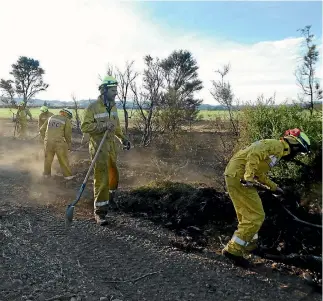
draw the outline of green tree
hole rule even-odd
[[[2,92],[1,99],[5,104],[10,105],[13,107],[17,106],[16,105],[16,102],[14,98],[15,94],[15,90],[13,84],[14,84],[13,80],[7,80],[1,79],[0,82],[0,88]]]
[[[136,128],[142,133],[141,141],[141,145],[146,147],[152,142],[159,129],[158,117],[159,113],[158,104],[159,106],[162,93],[163,76],[159,58],[154,58],[147,54],[144,58],[145,67],[142,76],[142,81],[139,88],[137,83],[133,81],[130,86],[134,103],[137,109],[137,113],[135,117]]]
[[[12,114],[12,121],[16,120],[15,119],[15,113],[11,110],[14,109],[15,109],[17,105],[16,101],[14,97],[15,95],[15,91],[13,85],[14,82],[11,80],[7,80],[1,79],[0,82],[0,86],[1,92],[0,99],[9,109]]]
[[[202,89],[203,87],[202,82],[198,77],[197,71],[199,68],[196,61],[190,52],[185,50],[177,50],[179,51],[174,51],[165,59],[161,61],[160,65],[163,72],[164,81],[163,85],[165,90],[162,97],[159,105],[162,109],[161,114],[161,121],[164,122],[163,127],[165,131],[169,131],[175,133],[180,127],[186,123],[190,123],[197,118],[198,111],[198,107],[203,101],[194,97],[194,93]]]
[[[14,78],[14,80],[5,80],[1,79],[1,88],[8,92],[10,90],[14,92],[17,96],[22,97],[25,104],[33,97],[38,93],[47,89],[49,85],[43,82],[43,76],[45,72],[40,66],[39,61],[32,58],[29,58],[24,56],[20,56],[16,63],[12,65],[12,70],[10,73]],[[7,83],[7,89],[3,89],[6,87],[3,84]]]
[[[302,64],[297,67],[295,74],[297,82],[302,91],[303,97],[305,100],[309,99],[309,107],[311,114],[313,114],[314,106],[314,102],[318,100],[322,99],[322,90],[319,81],[316,76],[316,65],[319,60],[319,52],[316,45],[313,40],[314,36],[311,32],[311,26],[309,25],[303,28],[298,30],[303,38],[303,43]]]

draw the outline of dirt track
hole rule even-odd
[[[170,242],[174,237],[173,233],[144,219],[134,218],[124,214],[112,213],[110,226],[100,228],[95,224],[89,209],[80,210],[70,228],[65,227],[64,217],[65,207],[72,199],[76,192],[74,187],[63,186],[61,181],[41,182],[42,160],[31,160],[31,154],[39,152],[39,146],[25,142],[1,138],[0,159],[0,238],[1,242],[0,259],[0,300],[102,300],[229,300],[304,300],[321,300],[321,295],[312,292],[312,288],[299,278],[277,274],[265,276],[233,267],[220,256],[209,251],[199,254],[185,253],[172,247]],[[11,154],[11,161],[4,154]],[[28,150],[22,153],[22,147]]]

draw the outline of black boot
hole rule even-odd
[[[242,256],[237,256],[232,254],[225,250],[222,250],[222,255],[223,255],[231,261],[234,265],[239,266],[243,268],[247,268],[251,267],[251,263],[246,259]]]
[[[97,223],[98,224],[102,226],[107,225],[108,223],[107,212],[106,208],[96,208],[94,211],[94,216]]]
[[[110,190],[109,199],[109,205],[108,203],[110,209],[114,210],[118,209],[118,205],[115,201],[115,198],[116,190]]]

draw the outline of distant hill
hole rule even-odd
[[[46,103],[48,107],[70,107],[74,106],[74,105],[73,101],[68,101],[52,100],[32,99],[30,103],[29,102],[29,106],[34,107],[38,107],[42,106]],[[78,105],[83,108],[87,106],[90,102],[95,100],[81,100],[77,102],[80,104]],[[6,104],[0,100],[0,106],[6,106]],[[15,101],[19,102],[23,99],[19,98],[15,98]]]
[[[32,107],[38,107],[42,106],[46,102],[47,106],[53,108],[70,107],[70,108],[74,107],[74,105],[73,101],[50,100],[33,99],[32,98],[32,103],[29,105]],[[212,111],[217,110],[226,110],[226,107],[221,105],[202,104],[199,106],[199,110],[208,110]],[[85,108],[92,102],[96,100],[97,99],[87,99],[85,100],[79,100],[78,103],[80,107],[81,108]],[[127,105],[126,108],[129,109],[136,109],[136,105],[131,101],[127,101]],[[116,101],[117,107],[122,109],[122,105],[120,101]],[[322,101],[317,101],[319,102],[315,102],[315,106],[322,106]],[[5,107],[6,105],[7,104],[3,103],[0,99],[0,107]],[[23,99],[17,98],[14,99],[18,102],[22,100]],[[234,109],[238,109],[238,107],[234,107]]]
[[[32,98],[31,104],[30,102],[29,106],[34,107],[38,107],[42,106],[46,102],[47,106],[50,107],[74,107],[74,105],[73,101],[50,100],[33,99]],[[220,105],[201,104],[199,107],[200,110],[222,110],[226,108]],[[92,102],[96,100],[97,99],[88,99],[84,100],[79,100],[78,103],[81,108],[84,108],[88,106],[90,102]],[[131,109],[136,108],[136,105],[131,101],[127,101],[127,105],[126,107],[127,109]],[[118,108],[122,108],[122,105],[120,101],[116,101],[116,103]],[[21,98],[16,98],[14,99],[18,102],[22,100]],[[0,99],[0,106],[5,106],[5,105]]]

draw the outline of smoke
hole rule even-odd
[[[220,178],[220,183],[222,179],[223,164],[217,160],[215,153],[219,147],[219,139],[216,137],[210,137],[214,134],[207,133],[204,135],[200,133],[199,135],[190,137],[186,135],[176,141],[178,147],[174,148],[169,147],[169,144],[153,146],[146,148],[133,148],[129,151],[119,151],[118,162],[120,173],[120,186],[133,186],[144,185],[151,181],[160,180],[166,180],[184,182],[201,182],[208,185],[215,185],[215,178]],[[218,186],[222,187],[221,182]]]
[[[54,181],[48,181],[45,183],[42,176],[44,163],[43,144],[36,139],[29,140],[15,139],[5,136],[0,138],[0,166],[1,174],[5,177],[9,184],[8,188],[12,196],[12,199],[18,203],[25,204],[30,202],[33,203],[48,205],[54,202],[62,189],[58,187],[57,183]],[[55,157],[52,168],[52,174],[59,170],[59,165]]]
[[[221,162],[217,162],[215,155],[219,148],[219,138],[212,133],[190,133],[179,138],[176,142],[177,148],[170,147],[170,142],[159,143],[154,146],[143,148],[135,146],[128,151],[118,149],[118,164],[120,176],[119,189],[125,189],[145,185],[152,181],[161,180],[166,180],[184,182],[198,182],[212,186],[217,185],[216,178],[220,182],[222,178],[222,169]],[[44,163],[43,144],[36,138],[27,140],[14,139],[8,135],[12,129],[12,123],[8,123],[10,130],[6,124],[2,123],[1,132],[7,132],[0,139],[0,169],[6,171],[11,171],[17,174],[17,179],[13,179],[12,183],[15,187],[24,186],[24,203],[27,199],[30,201],[47,205],[57,202],[65,203],[71,201],[75,196],[79,186],[82,182],[90,163],[87,144],[78,151],[70,153],[69,157],[73,173],[79,175],[68,184],[60,177],[55,177],[55,174],[61,174],[61,169],[55,156],[52,167],[52,179],[44,180],[42,176]],[[73,133],[73,149],[79,149],[74,145],[79,143],[77,134]],[[90,177],[87,187],[92,196],[92,185]],[[34,133],[29,138],[36,137]]]

